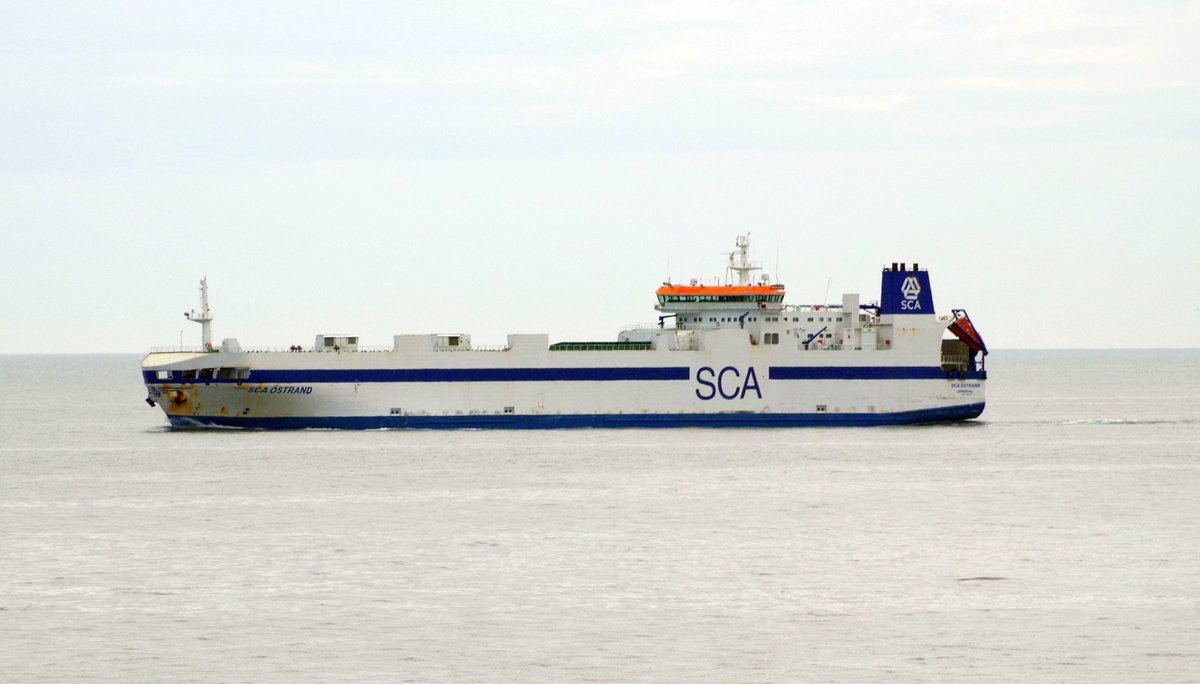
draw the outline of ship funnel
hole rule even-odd
[[[906,271],[902,263],[900,270],[892,269],[885,269],[882,274],[880,314],[931,314],[935,313],[928,271]]]

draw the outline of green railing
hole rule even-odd
[[[549,347],[549,351],[643,351],[652,349],[652,343],[648,341],[641,342],[562,342],[553,344]]]

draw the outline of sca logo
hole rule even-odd
[[[758,399],[763,399],[754,367],[749,367],[744,376],[738,368],[731,366],[727,366],[718,371],[708,366],[697,369],[695,381],[701,386],[694,391],[699,399],[707,401],[719,395],[724,400],[744,399],[752,391]]]
[[[900,302],[900,308],[904,310],[917,311],[921,309],[919,299],[921,291],[921,286],[916,276],[908,276],[901,284],[900,290],[904,297],[904,301]]]

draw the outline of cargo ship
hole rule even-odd
[[[399,334],[388,347],[366,347],[352,334],[317,334],[313,346],[272,349],[243,348],[235,337],[214,345],[206,279],[200,281],[200,309],[186,312],[184,317],[201,325],[200,347],[151,350],[140,362],[149,405],[160,407],[172,428],[216,427],[265,429],[475,429],[870,426],[971,420],[984,412],[987,346],[963,308],[941,316],[935,312],[929,272],[917,264],[893,263],[882,269],[880,299],[862,303],[859,293],[842,294],[840,304],[786,305],[786,290],[749,258],[750,235],[741,235],[729,255],[724,278],[705,284],[695,278],[685,283],[664,282],[656,291],[658,323],[624,329],[615,340],[551,342],[545,334],[512,334],[503,346],[473,346],[467,333]]]

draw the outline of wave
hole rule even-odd
[[[1200,423],[1199,419],[1179,419],[1175,420],[1167,419],[1136,419],[1114,418],[1091,418],[1087,419],[1079,419],[1062,421],[1058,424],[1067,425],[1176,425],[1195,424]]]

